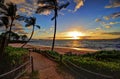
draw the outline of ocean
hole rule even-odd
[[[120,50],[120,40],[56,40],[55,42],[55,46],[59,47],[63,47],[78,48],[83,48],[93,49],[97,50],[95,49],[100,50]],[[37,45],[40,46],[38,45],[45,46],[52,46],[52,40],[33,40],[29,42],[30,43],[28,44]]]

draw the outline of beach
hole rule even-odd
[[[85,48],[79,48],[65,47],[57,47],[57,45],[54,49],[54,51],[58,52],[60,54],[64,54],[72,52],[70,53],[75,54],[80,54],[93,53],[99,50]],[[41,50],[51,50],[51,47],[49,46],[41,46],[28,44],[23,48],[35,48]],[[8,44],[11,46],[16,47],[20,47],[24,44],[17,43],[13,43],[15,44]]]

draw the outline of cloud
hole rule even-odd
[[[120,24],[120,22],[111,22],[108,24],[112,25],[116,24]]]
[[[22,8],[19,8],[20,11],[25,13],[26,11],[26,9],[21,7]]]
[[[113,26],[107,25],[104,27],[108,29],[112,27]]]
[[[107,22],[101,22],[100,24],[104,27],[108,29],[112,27],[112,25],[119,24],[120,24],[120,22],[111,22],[105,23]]]
[[[114,35],[120,35],[120,32],[104,32],[106,33],[101,33],[103,34]]]
[[[50,15],[51,13],[51,11],[50,10],[46,10],[40,13],[43,15]]]
[[[97,29],[96,27],[96,30],[100,30],[102,29],[98,27]]]
[[[113,13],[107,16],[103,16],[103,19],[108,20],[118,18],[120,18],[120,12],[116,12],[114,13]]]
[[[14,21],[15,26],[12,27],[12,31],[20,34],[27,34],[29,33],[25,32],[25,30],[22,25],[22,23],[21,25],[18,21]]]
[[[104,28],[108,29],[112,27],[111,25],[113,25],[111,23],[101,22],[100,23]]]
[[[20,34],[28,34],[28,33],[22,30],[21,30],[16,33]]]
[[[54,30],[54,26],[51,26],[49,29],[49,31],[53,31]]]
[[[98,18],[94,20],[96,21],[94,22],[101,22],[102,20]]]
[[[81,7],[84,5],[84,0],[74,0],[74,1],[76,4],[74,11],[76,11]]]
[[[117,12],[110,15],[110,17],[114,19],[115,18],[119,18],[120,16],[120,12]]]
[[[38,6],[36,6],[37,0],[28,0],[30,1],[26,0],[5,0],[6,3],[12,2],[18,5],[17,7],[18,9],[17,13],[20,14],[24,13],[22,14],[26,13],[29,17],[30,16],[34,13],[36,9],[34,9]]]
[[[110,4],[104,7],[107,8],[111,8],[120,7],[120,0],[110,0]]]
[[[26,3],[25,2],[27,1],[25,0],[5,0],[5,2],[12,2],[16,4]]]
[[[111,17],[107,16],[102,17],[106,20],[110,20],[110,18]]]

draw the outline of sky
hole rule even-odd
[[[59,3],[62,4],[66,3],[68,1],[70,2],[69,6],[66,8],[59,11],[57,19],[57,32],[56,39],[109,39],[120,38],[120,0],[59,0]],[[36,17],[37,21],[36,24],[41,26],[41,29],[37,29],[36,27],[35,32],[33,38],[36,39],[50,39],[53,37],[54,29],[54,19],[52,22],[51,19],[54,15],[54,13],[53,11],[45,10],[47,11],[40,13],[42,14],[36,14],[35,12],[38,6],[43,6],[43,4],[37,4],[37,0],[6,0],[6,2],[12,1],[13,2],[16,4],[17,4],[18,10],[18,14],[24,15],[30,17],[28,16],[32,16]],[[15,21],[17,27],[13,27],[13,31],[18,32],[16,33],[26,34],[29,36],[30,36],[32,28],[33,27],[26,28],[24,27],[24,23],[22,22]],[[4,29],[3,27],[2,30]]]

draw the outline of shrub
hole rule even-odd
[[[13,47],[10,47],[10,46],[5,49],[5,53],[4,53],[4,56],[1,62],[0,63],[1,66],[0,68],[3,68],[4,70],[2,73],[10,70],[22,64],[22,63],[24,63],[24,61],[25,61],[26,57],[28,57],[28,51],[26,49],[23,49],[23,48],[13,48]],[[1,70],[0,73],[1,73]],[[2,70],[2,69],[1,69]]]

